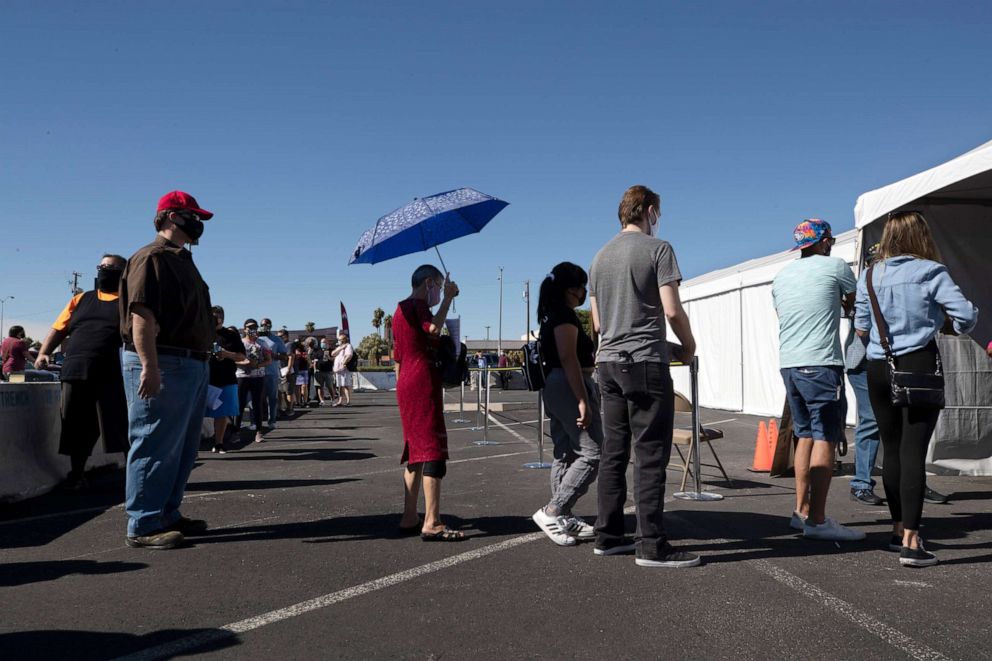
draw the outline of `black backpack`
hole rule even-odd
[[[522,348],[524,356],[523,371],[525,382],[528,390],[533,391],[539,391],[543,389],[545,385],[545,374],[546,368],[541,346],[540,338],[528,342]]]
[[[434,351],[435,363],[440,373],[442,383],[444,387],[453,387],[458,386],[464,382],[468,375],[467,354],[467,347],[463,342],[456,348],[453,338],[449,335],[441,335]]]
[[[353,349],[353,354],[351,358],[347,362],[345,366],[346,370],[350,372],[354,372],[357,371],[359,358],[357,353]]]

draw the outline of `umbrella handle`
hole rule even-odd
[[[444,273],[446,278],[448,277],[449,273],[445,265],[442,257],[437,245],[435,245],[435,250],[441,264]],[[455,301],[452,300],[451,310],[452,312],[456,311],[455,305]]]

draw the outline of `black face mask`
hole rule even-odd
[[[578,300],[578,307],[581,307],[586,301],[587,295],[585,291],[584,290]]]
[[[196,243],[203,234],[205,227],[203,222],[197,219],[183,216],[179,216],[182,220],[181,226],[183,231],[190,239],[192,243]]]
[[[100,291],[106,293],[117,293],[119,289],[119,285],[122,275],[122,271],[118,269],[98,269],[95,281],[95,287]]]

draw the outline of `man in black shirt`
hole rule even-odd
[[[201,209],[193,197],[178,190],[161,197],[154,222],[158,234],[153,242],[137,251],[130,259],[120,285],[120,318],[124,349],[122,364],[128,406],[130,451],[128,457],[125,510],[128,516],[127,546],[168,550],[183,542],[184,536],[206,531],[206,521],[185,518],[179,510],[198,451],[208,383],[208,362],[216,335],[216,323],[211,310],[209,290],[184,245],[197,243],[212,212]]]
[[[62,419],[59,453],[70,457],[71,469],[62,487],[74,490],[85,487],[84,468],[98,438],[102,437],[104,452],[128,452],[128,420],[120,358],[121,339],[119,331],[118,288],[126,260],[120,255],[105,254],[98,265],[95,289],[74,296],[53,324],[39,351],[35,366],[41,370],[49,363],[52,351],[67,340],[66,357],[61,369],[62,391],[61,411]]]
[[[240,334],[234,330],[224,327],[225,312],[221,306],[213,306],[213,312],[217,325],[217,335],[210,360],[209,385],[221,391],[218,396],[216,409],[208,405],[206,416],[214,419],[214,444],[212,449],[214,453],[225,454],[224,441],[227,428],[231,417],[240,416],[238,387],[235,361],[245,361],[244,347]]]

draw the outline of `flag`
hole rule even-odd
[[[341,318],[341,330],[350,335],[349,325],[348,320],[346,309],[343,303],[344,302],[340,302]]]

